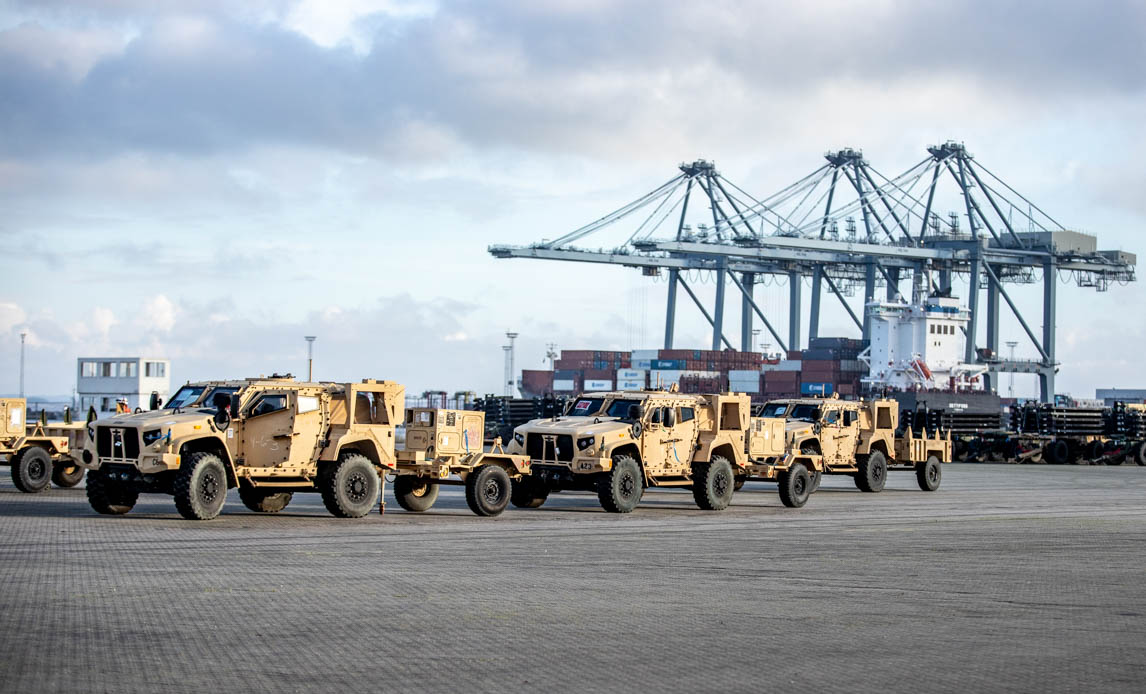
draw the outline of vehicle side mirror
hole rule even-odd
[[[639,420],[641,417],[641,410],[640,405],[634,404],[629,406],[627,414],[627,419]]]
[[[149,409],[153,411],[160,409],[161,403],[159,393],[154,391],[150,394]]]
[[[674,408],[666,408],[664,412],[663,419],[664,426],[670,428],[675,426],[676,422],[676,416]]]
[[[238,418],[240,407],[240,396],[236,393],[232,395],[231,393],[229,406],[230,414],[232,419]]]

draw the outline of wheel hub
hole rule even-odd
[[[484,486],[483,494],[486,501],[491,504],[496,504],[500,499],[502,491],[500,485],[494,480],[488,480]]]
[[[360,474],[354,474],[348,478],[346,486],[348,496],[355,502],[360,501],[365,498],[367,485],[364,477]]]
[[[803,477],[797,477],[794,481],[793,486],[793,490],[797,497],[802,497],[805,492],[807,483]]]
[[[200,493],[203,500],[209,503],[214,501],[218,493],[219,484],[217,478],[212,474],[206,474],[203,478],[200,487]]]
[[[36,460],[31,463],[28,468],[28,472],[30,477],[35,480],[42,479],[47,473],[47,466],[42,461]]]
[[[623,497],[628,498],[632,496],[635,492],[636,482],[632,475],[627,474],[622,476],[620,483],[620,492]]]
[[[730,486],[728,478],[724,473],[718,473],[713,480],[713,490],[717,496],[722,497],[726,494]]]

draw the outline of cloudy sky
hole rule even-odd
[[[393,378],[420,389],[500,391],[505,329],[519,331],[518,367],[539,368],[548,342],[567,348],[659,347],[663,328],[664,284],[622,268],[490,258],[487,245],[557,238],[671,179],[680,160],[711,158],[726,177],[761,197],[821,166],[823,151],[858,146],[877,169],[892,175],[925,158],[925,146],[953,138],[1067,226],[1099,235],[1099,247],[1144,252],[1146,85],[1146,4],[1139,2],[892,1],[713,2],[302,0],[213,1],[94,0],[89,2],[0,2],[0,240],[4,247],[0,296],[0,393],[17,391],[19,332],[28,331],[27,391],[34,396],[71,393],[77,356],[146,354],[171,357],[176,381],[305,369],[305,334],[316,334],[316,375],[324,379]],[[1137,284],[1108,290],[1060,288],[1059,390],[1092,397],[1094,386],[1146,386],[1137,356],[1146,333],[1139,311],[1145,291]],[[708,346],[704,318],[681,301],[677,346]],[[784,286],[759,289],[762,304],[783,330]],[[837,308],[821,332],[848,334],[848,322]],[[1014,292],[1038,325],[1033,292]],[[730,297],[728,336],[735,340],[737,307]],[[1022,339],[1018,325],[1006,320],[1002,339]]]

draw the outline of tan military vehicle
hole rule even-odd
[[[610,512],[628,513],[637,506],[647,486],[691,488],[698,507],[718,511],[729,506],[738,478],[746,477],[745,434],[749,424],[750,400],[745,394],[705,395],[682,394],[673,390],[587,393],[573,400],[565,416],[532,421],[517,428],[508,451],[529,456],[533,475],[515,480],[511,501],[518,507],[540,507],[552,490],[573,489],[595,491],[603,508]]]
[[[940,464],[951,461],[952,448],[949,432],[945,437],[937,432],[916,437],[910,427],[898,432],[898,404],[895,400],[845,401],[834,396],[830,398],[802,398],[771,401],[764,406],[760,417],[754,418],[754,426],[778,428],[777,422],[783,421],[787,436],[788,456],[808,460],[819,458],[824,474],[842,474],[852,476],[858,488],[866,492],[880,492],[884,487],[889,469],[915,470],[918,486],[925,491],[935,491],[940,485],[942,472]]]
[[[17,489],[26,493],[36,493],[46,490],[52,481],[59,487],[73,487],[83,479],[84,471],[71,456],[83,446],[84,428],[83,423],[38,421],[26,422],[26,401],[22,398],[0,398],[0,455],[11,468],[13,482]]]
[[[393,481],[393,491],[400,506],[407,511],[422,512],[431,508],[437,499],[440,485],[464,485],[467,506],[478,516],[493,516],[500,514],[510,502],[513,480],[519,481],[531,474],[529,456],[508,454],[502,449],[500,439],[496,439],[492,450],[486,452],[483,442],[485,412],[479,411],[415,408],[406,411],[405,426],[405,447],[396,452],[397,467]]]
[[[298,382],[289,377],[189,384],[180,389],[162,410],[120,415],[88,425],[90,437],[81,458],[89,470],[88,497],[93,509],[104,514],[127,514],[143,491],[172,494],[179,513],[187,519],[209,519],[219,515],[228,489],[237,487],[243,504],[257,512],[282,511],[296,492],[319,492],[327,509],[337,517],[362,517],[378,504],[382,489],[382,472],[395,470],[394,435],[404,409],[404,387],[393,382],[369,380],[348,384]]]

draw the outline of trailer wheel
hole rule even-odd
[[[52,465],[49,454],[43,449],[36,446],[30,446],[20,450],[11,460],[11,474],[13,482],[19,491],[27,493],[36,493],[44,491],[51,481]]]
[[[400,475],[394,478],[392,488],[397,501],[400,507],[409,512],[423,512],[430,509],[435,503],[439,493],[439,485],[430,483],[424,478],[413,475]]]
[[[289,504],[293,497],[293,492],[275,492],[261,489],[241,483],[239,487],[239,496],[241,501],[249,510],[260,513],[276,513],[281,511]]]
[[[1146,466],[1146,440],[1135,444],[1133,451],[1133,458],[1139,466]]]
[[[936,491],[939,487],[941,482],[942,472],[941,464],[936,456],[929,456],[927,460],[916,464],[915,469],[917,482],[921,490],[926,491]]]
[[[226,469],[218,455],[206,452],[196,452],[187,457],[176,473],[174,484],[174,500],[179,514],[189,520],[209,520],[215,518],[220,512],[224,504],[227,491]]]
[[[506,471],[498,465],[486,464],[478,467],[467,476],[465,488],[467,505],[477,516],[496,516],[503,512],[509,502],[511,491],[511,481]]]
[[[1047,443],[1044,447],[1043,456],[1047,463],[1057,465],[1064,465],[1070,463],[1070,451],[1067,442],[1063,440],[1057,439]]]
[[[1092,462],[1100,460],[1104,454],[1104,447],[1102,441],[1095,440],[1086,445],[1084,458]]]
[[[548,485],[543,482],[528,475],[524,475],[511,481],[511,492],[510,501],[516,508],[537,508],[543,505],[550,492]]]
[[[724,510],[730,504],[734,491],[735,479],[730,462],[722,456],[713,456],[712,461],[695,463],[693,467],[693,483],[692,488],[694,499],[698,507],[705,510]]]
[[[872,451],[864,460],[860,461],[856,475],[856,484],[863,492],[877,493],[883,490],[886,481],[887,469],[887,463],[884,454],[879,451]]]
[[[740,491],[743,487],[747,481],[748,477],[745,475],[736,475],[733,488],[734,491]]]
[[[796,463],[787,469],[780,472],[778,478],[778,491],[783,505],[790,508],[799,508],[805,505],[812,491],[812,480],[807,468],[803,463]]]
[[[320,489],[324,505],[331,514],[340,518],[356,518],[365,516],[376,506],[381,492],[381,479],[374,465],[364,456],[355,452],[347,452],[340,455],[339,460],[328,467],[327,473],[322,477]]]
[[[811,481],[811,493],[817,492],[820,487],[821,482],[823,474],[822,470],[815,470],[810,473]]]
[[[85,468],[70,462],[57,462],[53,464],[52,481],[56,486],[63,488],[70,488],[74,487],[83,479],[85,472]]]
[[[138,499],[138,491],[128,488],[121,484],[109,479],[103,470],[93,470],[87,476],[86,492],[89,503],[93,510],[102,515],[122,515],[128,513],[134,506]]]
[[[636,460],[626,453],[614,457],[612,471],[600,474],[597,480],[597,493],[601,506],[607,511],[615,513],[629,513],[635,509],[643,494],[643,476]]]

